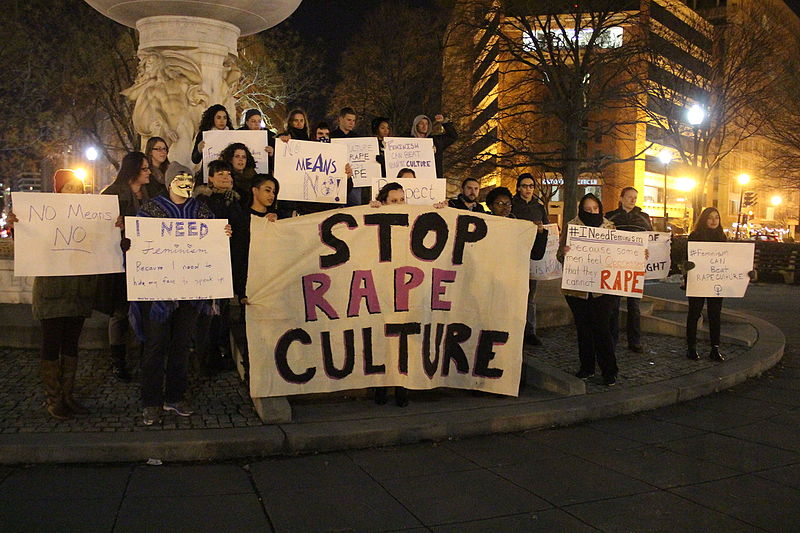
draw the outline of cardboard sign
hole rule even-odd
[[[13,192],[12,197],[14,213],[19,220],[15,225],[14,276],[64,276],[124,272],[123,255],[120,247],[121,231],[115,224],[119,214],[118,198],[114,195],[96,195],[29,192]]]
[[[384,141],[384,151],[386,174],[386,178],[395,178],[400,170],[404,168],[409,168],[414,171],[418,179],[437,179],[433,143],[432,138],[392,138],[386,137]]]
[[[371,182],[372,192],[372,198],[374,199],[382,187],[388,183],[395,182],[400,184],[404,187],[405,200],[408,205],[432,205],[446,200],[446,180],[430,179],[413,179],[411,178],[399,179],[380,178]]]
[[[250,358],[251,397],[261,397],[323,392],[379,386],[402,386],[413,389],[444,387],[474,389],[515,396],[518,390],[526,309],[527,268],[536,226],[527,222],[456,210],[404,205],[375,207],[363,206],[270,222],[252,217],[248,283],[247,333]],[[486,275],[497,267],[497,257],[503,257],[503,276]]]
[[[631,232],[569,224],[567,228],[567,239],[566,244],[571,249],[565,254],[561,288],[566,289],[639,298],[643,296],[646,263],[645,254],[647,243],[647,234],[643,232]]]
[[[347,160],[347,147],[339,144],[294,140],[290,140],[286,143],[277,141],[275,149],[275,176],[281,184],[280,196],[282,200],[308,201],[330,203],[345,203],[347,192],[347,177],[345,171]]]
[[[208,183],[208,165],[211,161],[219,159],[220,153],[232,143],[241,143],[245,144],[255,159],[257,173],[269,174],[268,154],[266,150],[268,143],[268,133],[264,130],[215,130],[203,131],[203,139],[205,143],[203,151],[203,170],[204,182]]]
[[[694,263],[695,267],[687,272],[687,286],[686,295],[692,297],[729,297],[738,298],[744,296],[750,280],[748,274],[753,268],[755,243],[721,242],[705,242],[689,241],[688,246],[688,261]]]
[[[550,280],[562,278],[562,266],[556,257],[560,240],[559,229],[557,224],[545,224],[544,228],[548,230],[548,234],[547,245],[545,253],[541,260],[530,260],[530,279],[541,280]]]
[[[347,148],[348,160],[351,166],[353,174],[352,178],[354,187],[366,187],[371,185],[373,180],[381,177],[381,166],[376,159],[379,154],[378,140],[374,137],[364,137],[362,138],[335,138],[331,139],[331,144],[336,144],[343,145]]]
[[[229,239],[223,230],[228,221],[221,219],[181,219],[169,218],[125,217],[126,236],[131,239],[131,246],[126,255],[126,271],[128,301],[220,299],[233,297]]]
[[[671,252],[672,234],[668,232],[646,232],[648,236],[648,241],[647,248],[649,257],[647,259],[645,279],[664,279],[668,277],[671,266]]]

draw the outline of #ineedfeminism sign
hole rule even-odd
[[[382,187],[391,182],[399,183],[404,187],[405,203],[412,205],[425,205],[429,206],[446,200],[446,180],[432,179],[407,178],[399,179],[380,178],[372,181],[371,185],[372,189],[372,198],[374,199]]]
[[[224,230],[227,220],[221,219],[187,219],[132,217],[125,217],[126,237],[130,238],[132,244],[126,255],[126,272],[128,301],[219,299],[233,297],[229,240]]]
[[[567,228],[566,246],[570,247],[564,258],[562,282],[562,288],[566,289],[639,298],[643,296],[646,263],[645,254],[648,237],[645,232],[631,232],[569,224]]]
[[[354,187],[366,187],[371,185],[373,179],[381,178],[381,166],[376,159],[379,154],[378,140],[374,137],[364,137],[360,138],[335,138],[331,139],[331,144],[337,144],[345,146],[347,149],[348,159],[353,173],[352,178]]]
[[[744,296],[750,280],[748,274],[753,268],[753,263],[755,243],[721,242],[705,242],[689,241],[688,246],[688,261],[694,263],[695,267],[687,272],[687,287],[686,294],[690,297],[732,297],[736,298]]]
[[[386,178],[395,178],[400,170],[404,168],[409,168],[414,171],[417,178],[424,179],[437,179],[434,152],[433,138],[394,138],[386,137],[384,141],[384,151],[386,174]]]
[[[562,278],[562,266],[557,257],[557,253],[560,240],[559,229],[557,224],[545,224],[544,227],[548,232],[547,247],[544,255],[541,260],[530,260],[530,279],[539,280],[550,280]]]
[[[14,213],[19,220],[15,225],[14,276],[64,276],[123,272],[123,255],[120,247],[121,231],[115,225],[119,212],[117,196],[108,195],[61,194],[33,192],[13,192],[12,197]]]
[[[645,232],[648,236],[648,242],[647,246],[648,254],[645,279],[663,279],[668,277],[671,266],[671,250],[672,234],[668,232]]]
[[[284,200],[321,202],[328,203],[346,203],[347,179],[345,168],[348,161],[347,147],[339,144],[294,140],[286,142],[277,142],[275,147],[274,174],[281,184],[280,197]]]
[[[271,222],[252,217],[248,285],[247,332],[250,355],[251,397],[279,396],[384,386],[402,386],[413,389],[448,387],[480,390],[507,395],[518,394],[526,307],[527,267],[536,226],[521,221],[448,209],[399,205],[376,208],[365,206]],[[502,260],[503,276],[494,275],[498,260]]]
[[[205,145],[203,151],[203,171],[204,181],[208,182],[208,165],[211,161],[219,159],[220,153],[232,143],[240,143],[245,144],[255,159],[257,173],[269,173],[267,146],[268,142],[268,135],[266,130],[210,130],[202,132]]]

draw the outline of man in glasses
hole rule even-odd
[[[544,207],[534,194],[535,181],[530,173],[523,173],[517,178],[516,193],[512,199],[511,213],[516,218],[530,221],[537,225],[541,234],[543,224],[548,218]],[[530,279],[529,284],[528,305],[524,340],[525,344],[537,346],[543,344],[536,334],[536,307],[534,299],[536,291],[537,281]]]

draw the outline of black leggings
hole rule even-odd
[[[716,346],[720,346],[721,328],[721,313],[723,298],[709,297],[688,297],[689,308],[686,325],[687,344],[691,347],[696,346],[697,340],[697,324],[702,312],[703,306],[707,301],[707,312],[709,323],[710,340],[712,345]]]
[[[75,357],[78,357],[78,342],[85,319],[84,317],[56,317],[58,318],[42,319],[41,322],[43,339],[42,337],[41,359],[45,360],[59,360],[59,355]]]

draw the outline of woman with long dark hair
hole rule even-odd
[[[716,361],[723,361],[724,358],[719,349],[721,334],[721,314],[723,298],[719,297],[688,297],[689,305],[686,324],[687,358],[693,360],[700,360],[697,351],[697,324],[705,304],[707,308],[711,346],[709,358]],[[727,238],[722,228],[720,213],[715,207],[708,207],[702,211],[693,231],[689,235],[688,240],[702,242],[726,242]],[[695,265],[687,260],[684,264],[684,273],[692,269]]]
[[[150,171],[150,179],[146,186],[148,196],[152,198],[166,192],[165,181],[165,173],[170,163],[168,156],[169,148],[165,140],[160,137],[152,137],[148,139],[144,152],[149,163]]]
[[[230,164],[232,168],[233,188],[240,196],[244,205],[249,205],[250,189],[252,180],[256,173],[256,165],[255,160],[252,154],[245,144],[241,143],[232,143],[220,152],[219,159]]]
[[[119,381],[130,382],[132,377],[126,367],[127,359],[126,349],[129,325],[126,278],[125,273],[100,275],[96,309],[109,315],[108,332],[113,374]],[[100,194],[116,195],[118,199],[120,218],[136,216],[141,206],[151,198],[147,187],[150,181],[151,169],[149,159],[141,152],[132,152],[124,155],[116,180],[104,189]],[[166,193],[166,188],[162,185],[162,193]]]
[[[232,130],[234,129],[227,110],[222,104],[215,104],[206,109],[202,115],[198,133],[196,137],[191,157],[193,163],[198,164],[202,162],[203,156],[202,152],[205,145],[203,138],[203,132],[213,130]]]

